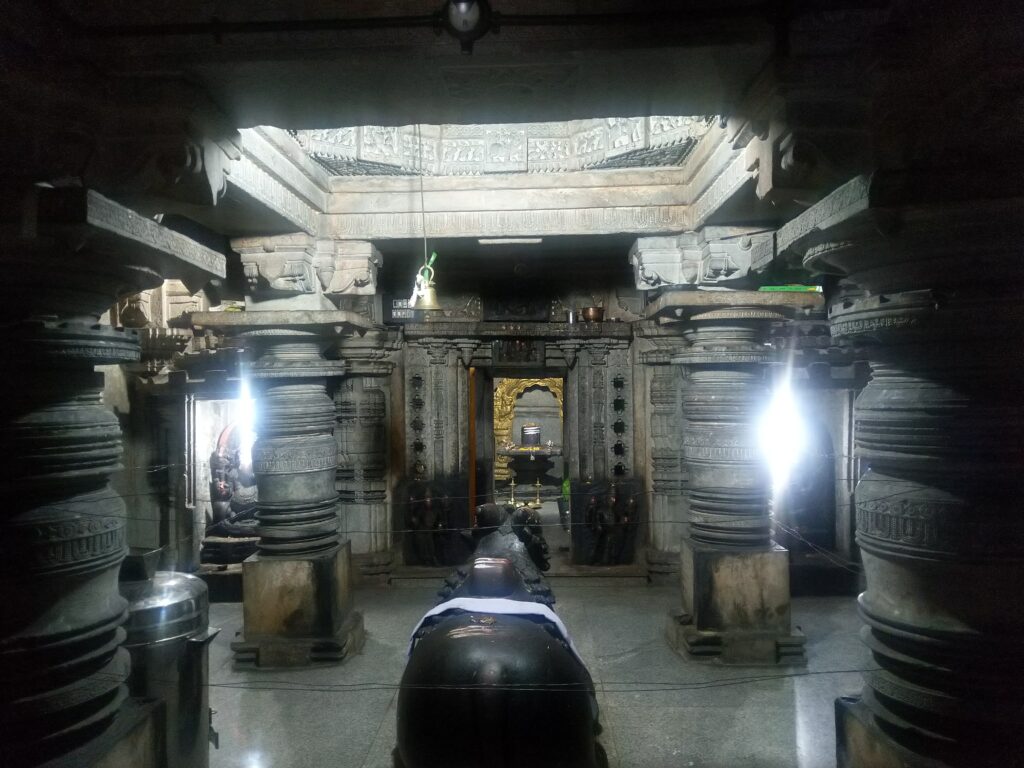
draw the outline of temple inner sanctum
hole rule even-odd
[[[5,329],[0,524],[0,766],[60,768],[545,768],[1001,768],[1024,765],[1024,258],[1024,59],[1024,8],[1019,3],[904,0],[652,0],[404,0],[321,2],[44,0],[6,5],[0,45],[0,261],[9,279],[0,307]]]

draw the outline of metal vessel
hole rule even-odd
[[[208,589],[201,579],[184,573],[152,571],[155,559],[144,555],[130,555],[122,571],[120,592],[129,602],[129,617],[124,627],[128,635],[124,647],[130,652],[132,664],[129,685],[131,696],[161,699],[166,706],[165,735],[168,768],[207,768],[209,764],[209,742],[216,742],[216,735],[211,726],[212,712],[209,708],[208,683],[208,646],[220,629],[208,627]]]

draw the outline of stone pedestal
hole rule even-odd
[[[1020,196],[999,197],[998,179],[959,178],[960,185],[938,177],[881,174],[853,179],[778,232],[778,246],[802,256],[808,267],[848,276],[849,287],[830,307],[831,335],[868,356],[873,377],[855,401],[856,452],[865,470],[856,487],[857,533],[867,586],[858,603],[865,625],[861,633],[879,669],[865,674],[865,687],[857,703],[841,700],[836,707],[840,766],[1019,766],[1024,715],[1024,519],[1018,511],[1024,492],[1024,389],[1024,312],[1020,299],[1023,278],[1019,250],[1024,231],[1024,203]]]
[[[337,310],[249,311],[242,313],[197,313],[190,318],[196,328],[218,328],[247,349],[255,361],[249,366],[256,402],[256,441],[252,448],[253,468],[258,488],[258,552],[243,565],[244,627],[233,647],[237,663],[264,666],[298,666],[321,662],[338,662],[359,648],[362,642],[362,618],[351,609],[350,586],[351,549],[341,532],[336,485],[338,448],[334,433],[336,414],[334,401],[327,394],[327,379],[345,374],[346,362],[322,357],[334,334],[369,327],[369,323],[356,314]]]
[[[302,666],[320,662],[339,662],[362,647],[364,634],[361,614],[353,610],[351,583],[351,549],[349,541],[324,554],[307,557],[284,558],[253,555],[243,563],[245,638],[232,645],[238,663],[266,667]]]
[[[788,551],[773,543],[760,548],[728,550],[684,538],[680,550],[680,568],[683,603],[682,613],[669,616],[668,640],[675,649],[697,656],[715,657],[726,663],[785,663],[802,661],[804,636],[790,631],[790,603]]]
[[[103,378],[94,367],[140,359],[136,333],[99,324],[99,317],[120,295],[160,284],[163,275],[186,277],[194,286],[224,272],[223,257],[93,192],[69,189],[37,189],[26,205],[25,223],[3,222],[0,257],[6,279],[20,288],[6,292],[0,314],[8,338],[0,356],[7,379],[0,405],[0,455],[3,459],[0,481],[0,592],[4,597],[0,636],[0,764],[7,766],[35,765],[80,750],[93,754],[116,718],[127,693],[128,653],[122,646],[127,604],[118,591],[118,570],[125,554],[125,503],[110,485],[111,474],[120,468],[122,441],[118,419],[101,401]]]

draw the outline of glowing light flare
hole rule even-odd
[[[239,437],[239,463],[240,469],[251,470],[252,462],[252,450],[256,437],[255,427],[256,415],[255,402],[251,395],[249,380],[245,376],[240,381],[239,411],[237,423],[240,432]]]
[[[792,391],[789,372],[778,381],[767,406],[758,423],[758,436],[760,448],[770,470],[774,496],[778,497],[788,486],[792,473],[807,448],[807,431]]]

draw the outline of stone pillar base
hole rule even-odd
[[[390,582],[391,575],[395,566],[395,556],[392,551],[386,552],[364,553],[353,555],[353,577],[356,585],[367,584],[375,584],[385,586]]]
[[[83,765],[92,768],[119,768],[126,765],[135,768],[159,768],[167,765],[167,760],[164,727],[164,704],[158,700],[130,698],[121,707],[108,729],[84,746],[60,757],[40,764],[34,761],[27,763],[41,768],[78,768]]]
[[[874,717],[860,697],[840,697],[835,700],[837,751],[837,768],[949,768],[950,764],[917,754],[894,742],[878,725]]]
[[[788,551],[776,544],[756,549],[724,549],[683,538],[680,551],[680,572],[684,609],[669,616],[668,641],[677,652],[699,657],[715,657],[724,664],[798,664],[804,661],[804,635],[791,630],[788,559]]]
[[[263,667],[285,667],[306,666],[319,663],[337,663],[361,649],[365,636],[361,614],[353,610],[351,586],[351,549],[348,541],[326,553],[293,558],[251,556],[243,562],[243,631],[232,645],[236,664]]]
[[[648,582],[656,584],[674,584],[678,582],[680,565],[678,552],[663,551],[649,549],[645,551],[646,571]]]

